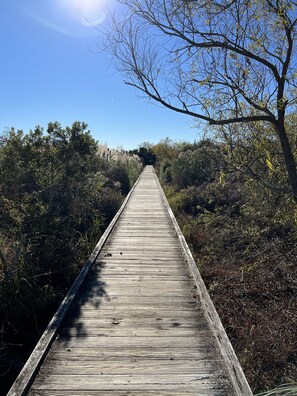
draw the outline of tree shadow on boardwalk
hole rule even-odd
[[[101,277],[101,272],[105,265],[97,259],[92,268],[90,269],[78,291],[64,318],[59,331],[59,339],[67,344],[72,339],[76,337],[85,337],[89,335],[84,321],[94,318],[98,319],[100,316],[100,310],[101,306],[104,301],[109,301],[110,299],[106,290],[106,284]]]

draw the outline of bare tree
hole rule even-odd
[[[146,96],[175,111],[195,117],[214,125],[255,122],[259,121],[272,124],[281,146],[289,182],[293,197],[297,202],[297,179],[296,164],[285,124],[285,116],[291,112],[297,100],[296,42],[297,2],[289,0],[120,0],[127,10],[125,17],[115,18],[108,30],[108,48],[115,57],[117,68],[125,74],[125,83],[137,88]]]

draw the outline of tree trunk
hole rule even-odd
[[[284,157],[290,185],[291,187],[293,197],[296,203],[297,203],[297,174],[296,165],[291,146],[284,124],[284,118],[283,120],[279,120],[276,126],[277,132],[279,136],[282,149]]]

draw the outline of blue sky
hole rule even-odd
[[[0,51],[1,55],[0,84],[0,130],[11,127],[28,131],[38,124],[45,127],[49,121],[58,121],[64,126],[69,125],[76,120],[87,122],[93,136],[102,143],[107,143],[111,148],[121,146],[126,149],[135,148],[144,141],[157,142],[167,136],[175,140],[183,140],[192,141],[199,138],[199,130],[193,127],[193,120],[189,117],[175,113],[160,106],[149,103],[147,99],[141,98],[134,89],[125,85],[122,76],[112,68],[110,55],[99,51],[100,35],[87,21],[94,23],[104,23],[106,11],[118,7],[115,0],[0,0]]]

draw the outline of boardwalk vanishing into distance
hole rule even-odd
[[[190,252],[179,229],[152,167],[147,166],[112,223],[101,239],[10,391],[7,395],[56,396],[141,396],[233,395],[248,396],[252,393],[199,274]]]

